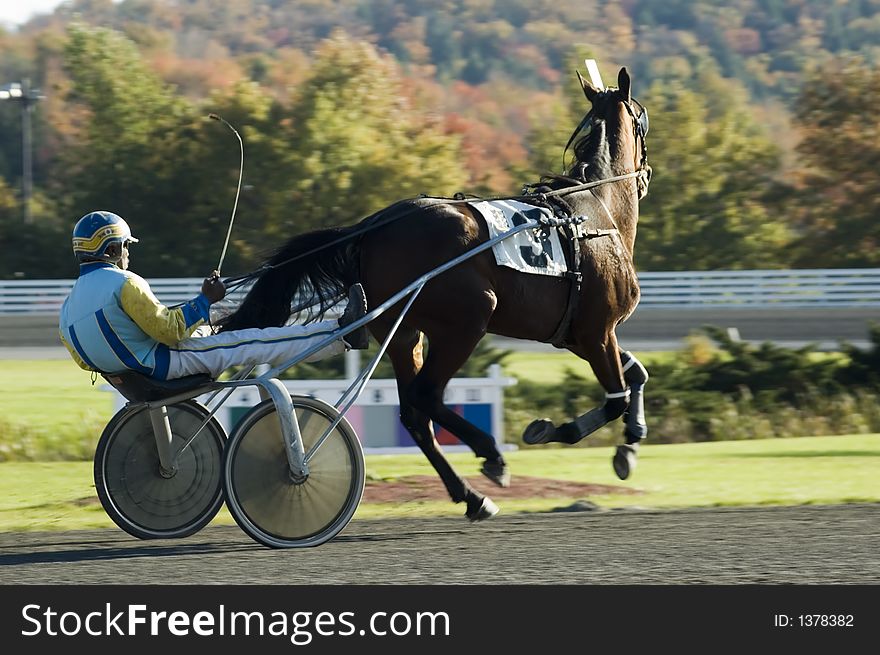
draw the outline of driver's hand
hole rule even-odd
[[[201,292],[207,297],[212,304],[222,300],[226,294],[226,288],[219,276],[219,271],[215,270],[212,275],[204,279],[201,289]]]

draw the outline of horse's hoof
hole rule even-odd
[[[546,419],[537,419],[528,425],[523,434],[523,440],[526,444],[533,445],[548,443],[556,431],[556,428],[550,420]]]
[[[499,508],[489,497],[484,497],[479,507],[474,512],[468,511],[465,516],[472,522],[481,521],[495,516],[499,512]]]
[[[502,488],[506,488],[510,486],[510,474],[507,465],[502,461],[500,462],[496,460],[490,461],[486,460],[481,467],[481,473],[494,483]]]
[[[626,480],[637,465],[637,448],[635,444],[622,445],[617,447],[613,460],[613,468],[618,478],[622,480]]]

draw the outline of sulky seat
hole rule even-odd
[[[159,401],[180,394],[201,389],[206,392],[214,388],[215,382],[210,376],[202,374],[194,375],[168,380],[162,380],[151,378],[134,371],[127,371],[119,373],[107,373],[101,374],[117,391],[130,401],[137,402]]]

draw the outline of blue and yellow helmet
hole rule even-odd
[[[139,242],[132,235],[129,227],[125,220],[113,213],[105,211],[94,211],[83,216],[74,227],[72,235],[72,247],[75,255],[79,261],[107,259],[106,248],[113,243]]]

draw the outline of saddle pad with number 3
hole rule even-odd
[[[567,266],[557,230],[552,228],[538,231],[528,229],[520,232],[495,244],[492,249],[498,265],[509,267],[522,272],[559,277],[563,277],[567,270]],[[470,203],[484,218],[488,226],[490,238],[498,236],[523,223],[537,220],[543,216],[552,216],[551,212],[547,209],[512,200],[495,200]]]

